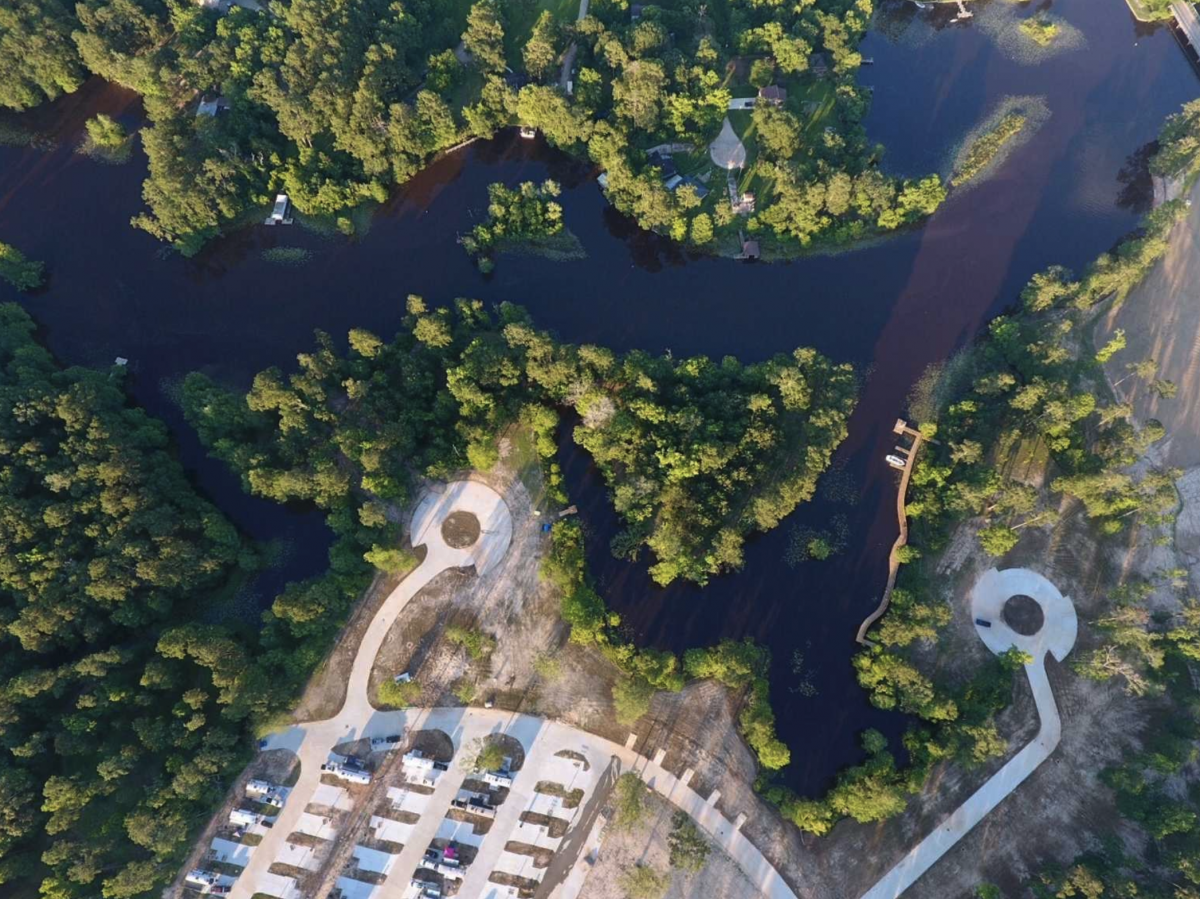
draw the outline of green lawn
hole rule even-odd
[[[538,4],[527,9],[507,10],[505,30],[506,54],[509,64],[515,70],[520,70],[522,50],[532,31],[534,24],[543,11],[549,11],[558,22],[565,25],[576,21],[579,9],[579,0],[538,0]]]
[[[476,102],[479,98],[484,82],[484,76],[475,66],[465,66],[461,70],[459,83],[455,86],[448,100],[449,105],[455,109],[461,109]]]
[[[786,86],[789,93],[788,104],[804,124],[806,138],[810,140],[817,138],[823,130],[827,119],[835,105],[835,84],[830,80],[799,76],[789,80]],[[817,104],[812,112],[805,111],[809,104]]]
[[[748,110],[732,110],[727,113],[732,126],[746,148],[747,158],[746,166],[742,173],[738,187],[739,193],[755,192],[758,179],[756,172],[758,152],[755,126],[752,112]]]

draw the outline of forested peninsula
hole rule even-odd
[[[541,132],[551,143],[604,169],[608,199],[647,228],[722,252],[740,252],[740,229],[784,256],[814,245],[843,245],[915,222],[934,211],[946,193],[936,174],[909,182],[881,172],[882,147],[869,144],[862,124],[869,96],[854,80],[861,58],[856,49],[872,13],[871,0],[811,0],[791,5],[683,0],[634,7],[621,0],[596,0],[578,22],[571,4],[451,0],[276,0],[262,8],[255,2],[198,4],[189,0],[32,0],[0,12],[0,105],[23,110],[77,89],[90,72],[142,94],[149,123],[139,132],[150,166],[143,193],[147,209],[132,222],[189,255],[223,230],[253,221],[278,190],[287,193],[302,215],[329,218],[347,233],[355,229],[350,211],[407,181],[440,151],[515,123]],[[708,148],[729,115],[745,149],[745,163],[730,176],[710,159]]]
[[[102,895],[109,899],[139,895],[170,878],[197,820],[204,816],[248,757],[244,723],[273,707],[285,695],[257,663],[249,641],[206,621],[205,608],[239,572],[257,566],[257,556],[220,512],[195,493],[169,450],[166,428],[127,403],[121,382],[123,370],[62,369],[33,339],[34,324],[19,307],[0,306],[0,741],[0,881],[0,893],[23,881],[41,883],[41,895],[58,899]]]
[[[635,558],[644,546],[653,554],[652,576],[664,586],[679,578],[704,583],[709,577],[741,566],[745,536],[770,529],[813,494],[817,480],[844,436],[858,386],[852,369],[805,348],[753,365],[698,357],[680,360],[633,351],[622,356],[597,346],[564,344],[535,328],[523,308],[504,303],[493,313],[476,300],[457,300],[453,309],[431,307],[411,296],[404,328],[390,343],[362,329],[350,332],[350,355],[342,356],[328,336],[318,333],[316,349],[299,355],[300,370],[287,376],[275,368],[260,373],[243,399],[197,373],[184,382],[185,412],[207,446],[241,475],[248,490],[279,501],[308,500],[327,510],[335,533],[357,542],[354,553],[379,551],[395,542],[384,507],[409,501],[413,477],[443,478],[463,468],[490,469],[498,458],[497,440],[507,427],[521,421],[538,434],[538,448],[556,481],[554,432],[562,416],[573,426],[574,442],[588,451],[603,474],[625,528],[612,542],[617,555]]]

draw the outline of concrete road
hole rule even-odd
[[[476,481],[459,481],[427,494],[415,509],[410,525],[413,546],[426,546],[425,559],[387,597],[364,634],[350,674],[346,698],[340,712],[332,718],[291,728],[268,739],[267,748],[289,749],[300,759],[300,776],[279,818],[255,851],[230,893],[231,899],[250,899],[257,892],[269,892],[263,889],[270,865],[277,859],[320,782],[320,766],[327,761],[335,745],[365,736],[372,722],[387,719],[369,703],[367,690],[371,669],[391,625],[410,600],[438,574],[447,569],[474,566],[480,575],[502,561],[512,537],[512,517],[502,497],[493,489]],[[441,524],[454,511],[471,512],[480,521],[480,538],[468,549],[455,549],[442,539]],[[371,735],[383,736],[390,732],[386,726],[371,728]]]
[[[1073,604],[1046,577],[1027,569],[990,570],[977,581],[971,595],[971,613],[975,619],[989,621],[991,626],[975,625],[979,637],[993,653],[1000,654],[1015,646],[1032,657],[1026,668],[1041,726],[1036,736],[868,891],[862,899],[893,899],[903,893],[979,822],[992,811],[1050,756],[1061,740],[1061,721],[1045,669],[1045,657],[1048,652],[1061,662],[1075,645],[1077,620]],[[1018,595],[1029,596],[1040,604],[1045,619],[1042,628],[1032,636],[1020,635],[1003,621],[1002,611],[1008,599]]]
[[[412,709],[386,712],[376,710],[367,699],[367,688],[373,663],[392,623],[410,600],[438,573],[452,567],[474,567],[480,575],[501,562],[512,538],[512,520],[504,500],[492,489],[475,481],[460,481],[424,497],[411,521],[412,544],[426,546],[425,560],[385,600],[364,635],[350,674],[346,700],[338,714],[331,719],[294,726],[266,738],[265,749],[288,749],[300,759],[300,776],[275,824],[252,851],[246,867],[233,886],[230,899],[250,899],[257,893],[296,899],[295,881],[269,873],[269,867],[285,853],[286,842],[320,785],[320,768],[337,745],[353,740],[417,730],[441,730],[451,738],[457,755],[449,771],[442,773],[434,792],[384,883],[371,891],[373,899],[402,897],[429,841],[436,833],[466,773],[457,754],[463,746],[492,734],[505,734],[520,742],[527,756],[458,894],[465,897],[482,896],[488,888],[488,878],[523,813],[537,800],[536,786],[561,760],[555,756],[566,749],[586,757],[588,771],[571,784],[585,790],[585,802],[604,772],[613,767],[636,771],[649,786],[692,817],[770,899],[796,899],[795,895],[765,858],[716,807],[716,795],[701,798],[685,781],[631,749],[578,729],[536,717],[486,709]],[[458,511],[472,512],[481,524],[480,538],[468,549],[455,549],[444,542],[440,527],[449,514]]]

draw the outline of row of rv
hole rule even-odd
[[[431,847],[426,850],[420,867],[436,872],[446,879],[460,882],[464,880],[467,866],[460,860],[456,844],[451,843],[443,849]],[[441,886],[438,882],[423,879],[419,873],[411,880],[411,884],[417,891],[417,896],[421,899],[439,899],[443,895]]]
[[[232,887],[220,883],[221,875],[216,872],[203,869],[193,869],[186,874],[184,879],[186,885],[200,892],[213,895],[224,895],[230,893]],[[282,806],[286,799],[287,789],[264,780],[252,779],[245,784],[245,793],[247,798],[266,804]],[[236,808],[229,813],[229,823],[240,831],[261,825],[271,827],[271,820],[259,813],[243,808]]]

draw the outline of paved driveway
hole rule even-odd
[[[978,636],[993,653],[1000,654],[1014,646],[1032,656],[1025,669],[1031,686],[1041,726],[1037,735],[865,894],[862,899],[892,899],[899,896],[1028,777],[1051,755],[1061,739],[1061,721],[1044,667],[1047,652],[1062,662],[1073,647],[1078,629],[1074,605],[1046,577],[1028,569],[989,570],[978,580],[971,593],[971,613],[974,618],[992,622],[990,627],[976,624]],[[1034,635],[1021,635],[1004,623],[1002,611],[1008,599],[1018,595],[1030,596],[1042,607],[1044,626]]]
[[[266,738],[265,749],[288,749],[300,759],[300,775],[275,823],[249,857],[230,894],[231,899],[251,899],[257,893],[291,899],[296,893],[294,879],[268,873],[272,862],[302,858],[286,838],[310,819],[305,807],[318,799],[327,804],[338,791],[320,783],[321,767],[340,743],[416,730],[441,730],[451,738],[456,754],[449,770],[439,776],[432,796],[421,796],[419,821],[406,827],[402,852],[370,855],[369,865],[389,871],[385,881],[377,886],[339,877],[338,884],[359,899],[393,899],[404,895],[430,841],[444,830],[450,804],[468,771],[462,767],[458,751],[465,745],[493,734],[505,734],[524,746],[526,759],[469,869],[458,895],[470,899],[488,894],[495,885],[488,883],[492,872],[515,864],[504,848],[514,834],[538,845],[550,845],[546,835],[538,839],[519,820],[523,812],[537,809],[570,819],[578,814],[536,788],[540,781],[554,781],[569,789],[579,787],[589,797],[602,773],[611,769],[635,771],[657,792],[691,816],[770,899],[796,899],[795,895],[764,857],[716,807],[717,793],[703,798],[661,764],[661,756],[652,761],[629,748],[557,722],[493,709],[463,708],[378,711],[367,700],[367,686],[376,655],[395,617],[434,576],[447,568],[472,567],[482,574],[501,562],[512,536],[511,515],[503,500],[491,487],[472,481],[461,481],[429,494],[418,505],[411,522],[414,545],[425,545],[428,554],[383,603],[365,634],[351,671],[345,704],[334,718],[291,727]],[[472,512],[482,525],[478,542],[466,549],[453,549],[442,539],[441,524],[452,511]],[[583,756],[587,765],[579,765],[559,754],[567,751]],[[370,820],[377,832],[387,819],[375,816]]]

